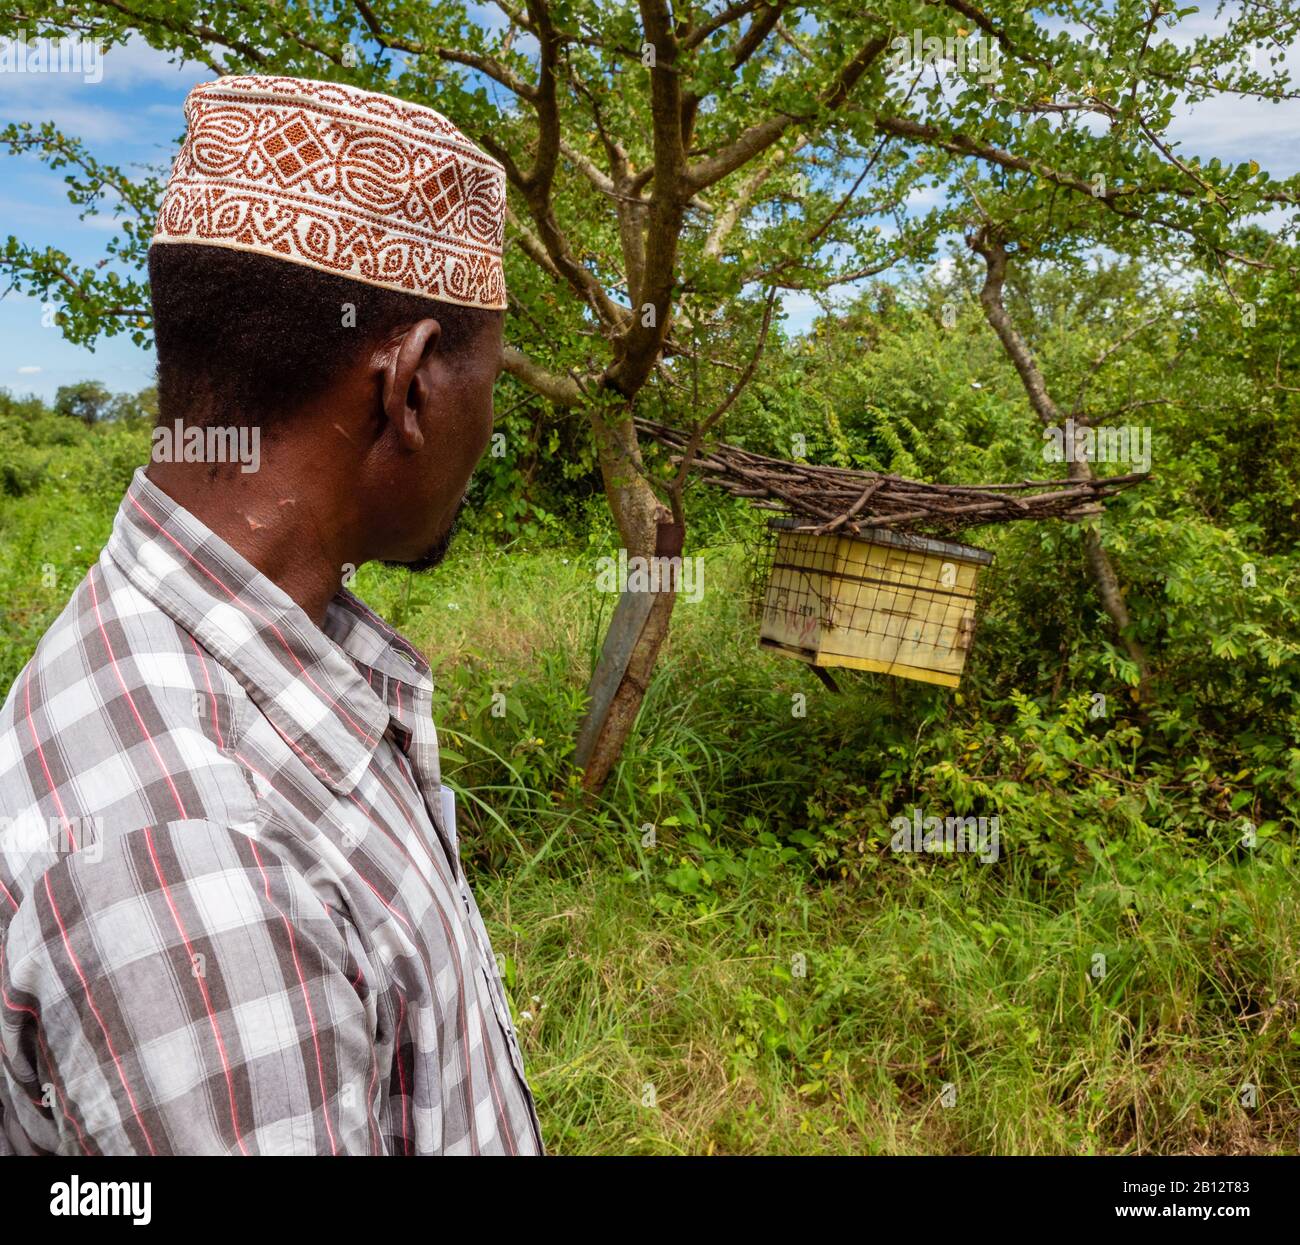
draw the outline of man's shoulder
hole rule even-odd
[[[56,842],[82,834],[115,835],[160,822],[205,818],[227,821],[247,818],[256,799],[231,753],[246,713],[246,695],[233,676],[182,627],[129,581],[110,559],[101,557],[91,568],[16,679],[0,712],[0,834],[21,834],[24,845],[44,830]],[[0,862],[0,878],[20,882],[14,853],[6,849]]]
[[[38,719],[69,750],[93,736],[112,735],[124,746],[132,745],[130,725],[144,742],[175,730],[194,731],[221,751],[230,743],[219,716],[212,718],[210,700],[224,702],[247,699],[238,681],[181,625],[143,593],[107,558],[101,556],[72,594],[66,606],[40,639],[30,660],[15,679],[0,714],[0,736],[23,751],[38,746],[32,731]],[[12,752],[0,751],[0,781],[14,760]]]

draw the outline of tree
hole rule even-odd
[[[1250,262],[1232,249],[1231,232],[1240,215],[1267,205],[1295,206],[1297,181],[1277,182],[1265,170],[1183,160],[1165,138],[1176,105],[1236,94],[1281,98],[1291,87],[1281,64],[1252,65],[1248,53],[1267,39],[1284,48],[1297,34],[1296,0],[1239,6],[1216,33],[1171,40],[1189,14],[1161,3],[1061,0],[1028,8],[1018,0],[890,0],[868,7],[842,0],[639,1],[635,7],[590,0],[496,0],[492,24],[474,25],[459,2],[296,0],[215,6],[190,0],[34,0],[0,22],[0,34],[79,33],[118,45],[134,32],[156,47],[221,72],[268,72],[337,79],[436,105],[505,165],[510,188],[508,282],[512,295],[505,368],[518,381],[587,420],[606,494],[628,556],[653,556],[664,528],[683,538],[682,474],[658,481],[646,471],[634,417],[650,403],[692,426],[706,410],[719,421],[755,374],[776,290],[816,295],[932,253],[941,229],[957,225],[959,207],[907,212],[913,190],[959,186],[964,170],[1019,180],[1052,202],[1084,201],[1133,245],[1176,246],[1212,264]],[[136,277],[160,187],[103,166],[54,127],[9,126],[0,141],[70,169],[70,193],[90,211],[111,191],[125,225],[114,268],[78,270],[61,255],[10,239],[1,258],[14,281],[44,295],[62,292],[66,333],[81,340],[121,330],[143,335],[144,293]],[[641,628],[584,781],[599,788],[630,733],[675,603],[670,589],[658,594]]]
[[[134,394],[121,393],[114,396],[108,408],[105,418],[113,420],[154,422],[158,415],[157,392],[156,386],[149,386]]]
[[[112,401],[112,395],[100,381],[87,380],[68,386],[58,387],[53,408],[61,415],[76,418],[89,426],[103,417]]]

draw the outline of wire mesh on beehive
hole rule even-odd
[[[881,673],[951,687],[958,686],[975,634],[981,571],[994,560],[991,552],[979,548],[881,529],[865,529],[857,535],[800,532],[791,518],[775,518],[768,521],[766,539],[758,547],[752,592],[760,622],[759,645],[823,668],[837,667]]]

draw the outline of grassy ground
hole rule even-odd
[[[1294,1070],[1267,1069],[1257,1036],[1269,1018],[1237,1021],[1239,1000],[1170,921],[1133,948],[1154,967],[1103,991],[1089,977],[1081,947],[1113,941],[1082,913],[1058,912],[1024,894],[976,902],[957,885],[914,878],[887,893],[795,884],[744,885],[706,914],[668,920],[641,891],[597,870],[584,875],[499,882],[480,892],[496,923],[498,948],[517,958],[515,998],[531,1015],[520,1027],[550,1146],[563,1153],[898,1153],[1295,1152],[1294,1096]],[[1294,985],[1296,911],[1293,893],[1253,899]],[[1269,1106],[1248,1111],[1238,1099],[1242,1082],[1263,1075]],[[806,977],[790,974],[797,957],[806,957]],[[990,941],[990,921],[1007,929]]]

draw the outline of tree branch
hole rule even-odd
[[[583,401],[582,388],[574,378],[550,372],[515,348],[507,345],[502,350],[502,369],[556,405],[563,407],[575,407]]]
[[[741,167],[774,143],[794,124],[809,122],[816,112],[803,115],[777,114],[758,122],[745,131],[730,144],[708,158],[692,163],[687,170],[687,181],[692,191],[703,190]],[[871,65],[889,45],[888,34],[873,37],[846,63],[832,84],[821,95],[818,102],[821,109],[834,110],[840,108]]]

